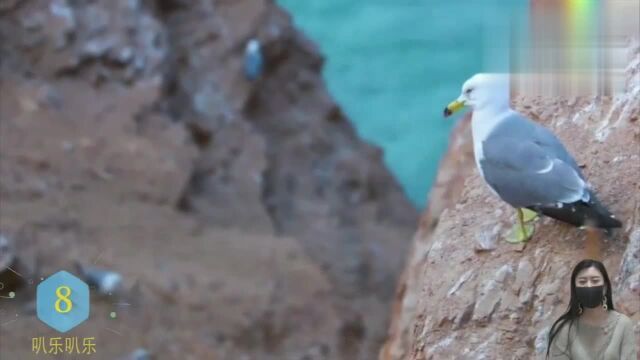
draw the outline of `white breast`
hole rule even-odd
[[[485,177],[480,163],[483,158],[484,160],[483,148],[482,144],[488,137],[494,128],[504,119],[509,115],[512,110],[510,109],[498,114],[492,111],[474,111],[472,118],[472,133],[474,149],[474,156],[477,168],[483,178]]]

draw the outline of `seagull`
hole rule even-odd
[[[262,54],[260,42],[256,39],[250,39],[247,43],[244,54],[244,74],[246,78],[250,81],[254,81],[259,78],[262,73],[264,60]]]
[[[594,227],[607,230],[620,227],[622,223],[603,206],[585,178],[576,162],[558,138],[549,130],[510,108],[509,74],[481,73],[473,76],[463,84],[460,96],[445,108],[443,116],[447,117],[467,106],[472,109],[472,132],[475,162],[481,176],[496,195],[517,210],[518,221],[507,238],[510,242],[526,242],[533,235],[533,226],[525,224],[540,214],[580,227]]]

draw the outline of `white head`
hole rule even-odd
[[[246,52],[249,53],[255,53],[259,51],[260,49],[260,42],[256,39],[253,39],[249,40],[246,46]]]
[[[475,111],[488,109],[496,111],[506,110],[509,106],[510,95],[509,74],[489,73],[481,73],[473,76],[463,84],[460,96],[446,107],[444,113],[446,117],[466,106],[470,106]]]

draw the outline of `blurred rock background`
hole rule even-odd
[[[270,0],[217,1],[147,0],[26,0],[0,2],[0,195],[2,200],[0,230],[7,243],[0,273],[0,295],[16,294],[13,299],[0,298],[0,357],[10,359],[38,358],[31,351],[31,337],[57,335],[36,319],[33,304],[36,285],[53,272],[95,267],[122,276],[118,294],[94,292],[90,320],[65,336],[95,336],[99,359],[117,359],[142,350],[162,359],[375,359],[386,333],[395,284],[419,216],[383,163],[381,150],[360,140],[345,115],[326,90],[320,73],[324,62],[315,45],[293,27],[289,15]],[[248,81],[242,72],[245,45],[251,38],[260,41],[265,66],[259,79]]]

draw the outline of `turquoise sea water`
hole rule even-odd
[[[278,0],[292,14],[296,25],[320,46],[327,59],[324,73],[330,92],[350,117],[362,138],[383,148],[386,163],[403,187],[410,199],[419,207],[424,206],[440,160],[447,146],[448,135],[456,119],[444,119],[442,113],[445,106],[459,95],[461,83],[475,73],[490,70],[505,70],[508,64],[504,49],[510,24],[519,25],[526,12],[527,1],[480,0]]]

